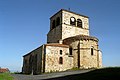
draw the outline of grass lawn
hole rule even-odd
[[[0,80],[13,80],[14,78],[9,74],[11,73],[0,73]]]

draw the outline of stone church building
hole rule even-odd
[[[47,72],[62,71],[63,71],[74,68],[86,69],[93,68],[98,68],[102,67],[102,55],[100,49],[99,51],[98,41],[99,41],[96,37],[90,36],[89,31],[89,17],[84,15],[79,14],[68,10],[61,9],[60,11],[53,15],[50,19],[50,29],[47,35],[47,44],[44,44],[36,49],[27,54],[23,56],[23,63],[22,72],[26,74],[39,74]]]

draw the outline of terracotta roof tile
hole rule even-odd
[[[59,47],[64,47],[69,48],[69,45],[67,45],[56,43],[51,43],[47,44],[44,45],[48,46],[52,46]]]
[[[7,68],[0,68],[0,73],[7,72],[9,72],[9,69]]]
[[[81,40],[93,40],[98,42],[99,41],[96,37],[84,35],[79,35],[71,37],[70,37],[63,40],[64,45],[65,44],[69,42],[69,43],[74,41]]]

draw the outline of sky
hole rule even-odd
[[[50,22],[49,18],[61,9],[69,9],[74,12],[88,16],[89,16],[90,31],[90,35],[95,36],[99,39],[99,47],[102,51],[103,61],[103,65],[104,67],[115,66],[120,66],[120,16],[120,0],[0,0],[0,67],[4,68],[8,68],[12,71],[21,71],[23,63],[23,55],[24,55],[38,47],[46,43],[47,39],[47,37],[46,36],[49,30]]]

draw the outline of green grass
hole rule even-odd
[[[0,73],[0,80],[13,80],[14,78],[9,74],[11,73]]]
[[[71,69],[69,70],[80,70],[80,68],[75,67]]]

